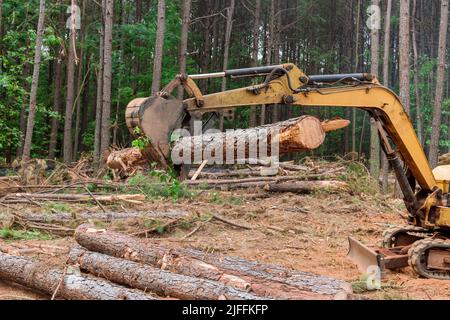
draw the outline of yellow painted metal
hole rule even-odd
[[[445,193],[449,193],[450,177],[450,165],[442,165],[444,166],[439,166],[434,169],[433,172],[434,175],[438,185],[441,190]]]
[[[426,156],[419,142],[409,117],[405,111],[397,95],[389,89],[379,84],[376,78],[370,83],[366,83],[355,86],[342,86],[317,89],[313,88],[295,94],[289,89],[287,76],[289,76],[293,88],[299,88],[304,84],[299,79],[305,76],[294,64],[285,64],[285,68],[289,66],[290,70],[288,74],[271,81],[267,87],[256,93],[250,87],[220,92],[203,96],[204,104],[202,108],[198,108],[194,99],[189,99],[184,101],[187,111],[199,111],[206,112],[236,108],[234,107],[267,104],[283,104],[283,96],[292,95],[294,103],[290,104],[302,107],[339,107],[360,108],[368,111],[378,110],[388,133],[397,147],[403,159],[408,165],[414,176],[423,190],[431,192],[438,186]]]
[[[437,227],[441,227],[450,228],[450,208],[448,207],[444,207],[440,206],[438,207],[437,208],[438,212],[437,217],[435,224]]]

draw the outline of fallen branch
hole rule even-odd
[[[213,219],[215,219],[222,222],[230,225],[236,227],[244,229],[251,230],[252,228],[248,226],[238,224],[234,222],[228,220],[215,214],[212,214]]]

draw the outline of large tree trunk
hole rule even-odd
[[[388,0],[386,6],[385,24],[384,35],[384,42],[383,65],[383,82],[386,87],[389,87],[389,66],[390,46],[391,18],[392,0]],[[382,152],[381,160],[382,168],[382,189],[384,193],[388,193],[388,181],[389,165],[386,154]]]
[[[378,129],[373,119],[371,119],[370,136],[370,172],[372,176],[378,181],[380,174],[380,145]],[[379,39],[380,38],[378,26],[372,26],[371,35],[371,73],[377,75],[379,74],[379,54],[380,50]],[[380,3],[380,0],[372,0],[372,4],[379,7]]]
[[[165,33],[165,19],[166,5],[165,0],[158,0],[158,14],[156,39],[155,48],[153,68],[153,75],[152,86],[151,90],[153,95],[159,91],[160,91],[161,85],[162,66],[163,54],[164,39]]]
[[[201,251],[188,249],[173,249],[154,243],[147,243],[133,237],[111,231],[99,230],[90,225],[86,224],[77,228],[75,235],[76,241],[85,248],[115,257],[133,261],[182,274],[221,282],[237,288],[244,288],[256,295],[266,297],[275,297],[289,299],[332,299],[334,295],[343,291],[345,287],[345,282],[326,277],[284,268],[279,266],[263,264],[238,258],[213,254],[205,254]]]
[[[303,116],[301,117],[274,124],[242,130],[237,130],[225,133],[205,134],[198,136],[182,137],[175,142],[172,151],[172,160],[175,164],[188,163],[196,163],[208,159],[208,164],[217,163],[235,163],[236,159],[240,163],[246,163],[245,159],[254,159],[263,158],[296,152],[304,150],[310,150],[319,147],[324,141],[325,133],[321,123],[317,118],[310,116]],[[277,146],[278,141],[278,148],[273,150],[272,148]]]
[[[219,282],[179,274],[164,270],[140,263],[114,257],[100,253],[87,251],[83,248],[77,247],[71,249],[69,256],[69,261],[77,265],[82,269],[87,271],[95,275],[104,277],[116,283],[143,290],[148,290],[164,297],[170,297],[191,300],[217,300],[221,299],[234,300],[255,300],[260,298],[243,290],[236,289]]]
[[[182,22],[181,37],[180,42],[179,65],[179,74],[186,74],[186,63],[187,57],[188,41],[189,27],[190,19],[191,5],[192,1],[190,0],[183,1]],[[184,91],[183,87],[180,86],[178,89],[178,98],[183,100],[183,95]]]
[[[103,84],[103,71],[104,67],[103,63],[104,59],[104,20],[105,16],[104,14],[105,0],[102,0],[102,21],[100,29],[99,57],[99,66],[97,72],[97,82],[96,105],[96,111],[95,118],[96,122],[94,135],[94,164],[97,168],[101,158],[101,134],[102,114]]]
[[[129,289],[112,283],[104,279],[78,275],[74,273],[66,274],[59,270],[50,268],[42,263],[35,262],[31,259],[5,254],[0,252],[0,278],[4,280],[11,281],[46,294],[52,297],[58,287],[55,297],[59,298],[79,300],[154,300],[155,298],[138,290]],[[58,289],[59,282],[61,284]]]
[[[235,6],[235,0],[230,0],[230,5],[227,9],[227,16],[225,34],[225,39],[223,55],[223,69],[224,71],[228,69],[229,53],[231,39],[231,35],[233,22],[233,18]],[[219,130],[223,132],[224,126],[224,118],[232,118],[233,110],[228,111],[221,111],[220,116]],[[222,80],[221,91],[225,91],[227,86],[227,79],[225,76]]]
[[[40,67],[41,63],[42,49],[44,31],[45,13],[45,0],[40,0],[40,4],[38,24],[35,50],[33,74],[31,87],[29,109],[26,132],[24,143],[23,154],[23,159],[27,161],[30,157],[33,132],[35,119],[37,99],[37,93],[39,78]]]
[[[110,143],[110,134],[111,98],[112,72],[112,40],[113,22],[114,4],[114,0],[105,0],[105,18],[104,41],[104,61],[103,59],[104,67],[103,71],[102,114],[101,124],[100,151],[102,155],[108,148]]]
[[[261,0],[255,0],[255,7],[253,27],[252,38],[253,36],[252,53],[252,66],[255,67],[258,65],[259,43],[260,24],[261,16]],[[250,127],[255,127],[257,124],[257,114],[258,106],[251,106],[250,117]]]
[[[410,64],[409,60],[410,44],[410,11],[409,13],[410,5],[410,0],[400,0],[400,12],[399,35],[399,91],[400,99],[408,115],[410,111]]]
[[[63,57],[61,52],[58,57],[55,61],[55,81],[53,101],[53,111],[58,114],[58,116],[52,118],[51,123],[51,128],[49,146],[49,152],[48,159],[54,160],[56,155],[56,150],[58,138],[59,123],[59,114],[61,107],[61,103],[62,99],[61,95],[62,83],[62,77],[63,65],[62,67],[63,60],[62,62]],[[59,49],[62,50],[62,48]]]
[[[72,10],[70,20],[71,26],[70,31],[68,55],[67,66],[67,90],[65,112],[64,138],[63,145],[63,153],[64,163],[69,164],[72,160],[72,118],[73,114],[74,94],[75,68],[76,36],[76,29],[75,20],[76,14],[75,9],[77,4],[77,0],[71,0],[71,6]]]
[[[442,112],[442,108],[444,89],[445,64],[448,22],[448,0],[441,0],[441,13],[440,24],[439,39],[438,60],[436,80],[436,88],[433,113],[432,129],[429,154],[430,165],[434,168],[437,164],[439,151],[439,142],[441,126]]]
[[[421,100],[419,90],[419,79],[418,60],[419,58],[417,44],[417,36],[415,18],[416,20],[416,0],[413,0],[413,10],[411,22],[412,26],[411,25],[412,30],[411,34],[412,34],[413,59],[414,76],[415,98],[416,115],[417,135],[420,143],[423,145],[423,130],[421,108]]]

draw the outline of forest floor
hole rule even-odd
[[[241,257],[262,262],[278,264],[300,270],[333,277],[355,283],[360,279],[361,274],[353,264],[345,258],[348,248],[347,236],[352,235],[367,244],[375,246],[379,244],[383,230],[394,225],[401,225],[403,221],[399,214],[404,208],[401,201],[381,196],[350,195],[346,193],[331,194],[326,192],[309,195],[255,193],[248,190],[232,192],[205,191],[193,199],[183,199],[176,202],[169,200],[152,200],[138,206],[128,205],[126,207],[117,205],[105,206],[108,211],[132,212],[165,211],[186,211],[188,215],[170,224],[171,218],[154,221],[138,218],[116,221],[108,224],[97,221],[97,225],[126,233],[136,232],[157,224],[162,227],[147,235],[153,239],[157,238],[162,243],[175,247],[186,247]],[[450,299],[450,281],[443,281],[419,278],[409,267],[397,272],[388,271],[381,290],[375,291],[356,292],[358,296],[374,299]],[[33,246],[43,249],[29,254],[53,264],[64,265],[68,250],[75,242],[72,237],[50,239],[46,236],[32,234],[28,236],[18,236],[0,240],[0,246],[14,247]],[[44,206],[19,204],[13,206],[25,214],[46,211],[49,215],[50,209],[74,213],[85,212],[100,212],[99,208],[94,205],[51,203]],[[0,299],[46,299],[44,297],[14,285],[0,282]],[[214,219],[206,219],[214,213],[236,223],[252,227],[247,229],[232,226]],[[54,247],[59,251],[49,250]]]

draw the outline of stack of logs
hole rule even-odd
[[[56,298],[69,299],[133,299],[143,300],[166,299],[214,299],[246,300],[263,299],[345,299],[351,291],[348,284],[340,280],[267,264],[254,262],[239,258],[214,254],[206,254],[201,251],[190,249],[174,249],[115,232],[96,228],[88,223],[78,227],[75,233],[76,245],[70,251],[66,268],[62,271],[56,268],[51,268],[33,260],[0,252],[0,279],[17,283]]]

